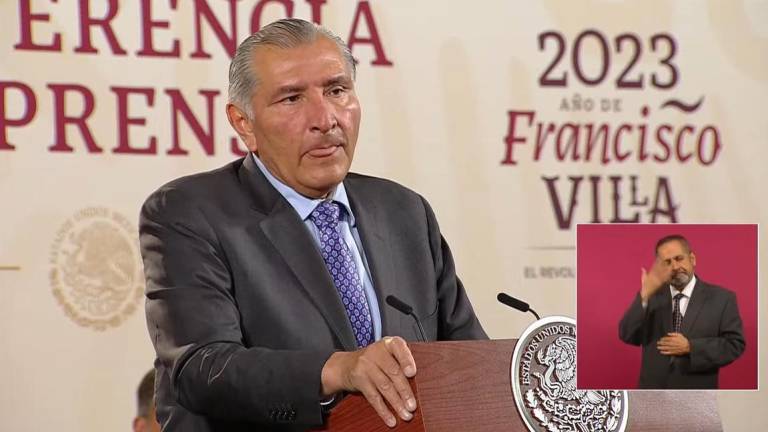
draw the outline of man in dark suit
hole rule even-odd
[[[275,22],[243,41],[230,66],[228,120],[253,154],[214,171],[182,178],[165,185],[147,199],[140,217],[140,238],[147,284],[147,322],[157,354],[157,412],[164,431],[302,430],[322,424],[325,412],[346,392],[361,392],[388,425],[411,418],[417,404],[406,379],[416,374],[416,365],[404,340],[419,340],[414,320],[384,305],[384,299],[391,294],[411,305],[423,323],[427,340],[487,338],[455,273],[451,252],[441,235],[432,210],[421,196],[393,182],[349,173],[358,133],[360,109],[354,90],[354,61],[346,45],[330,32],[306,21],[292,19]]]
[[[642,345],[642,362],[639,387],[645,389],[713,389],[718,388],[718,373],[720,368],[732,362],[743,353],[745,345],[740,317],[734,292],[709,284],[695,277],[696,257],[685,238],[679,235],[672,235],[660,239],[656,246],[656,259],[650,271],[642,270],[641,283],[642,287],[619,324],[619,334],[622,341],[634,345]]]

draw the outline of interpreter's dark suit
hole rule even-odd
[[[672,299],[669,287],[665,285],[649,298],[647,308],[643,309],[639,293],[618,325],[621,340],[629,344],[642,345],[642,362],[639,387],[645,389],[714,389],[718,387],[718,369],[732,362],[743,353],[745,346],[741,319],[738,311],[735,293],[723,288],[705,283],[698,276],[682,322],[681,333],[690,341],[690,354],[683,356],[667,356],[660,353],[657,347],[658,340],[672,331]]]
[[[323,423],[320,374],[326,359],[336,350],[356,350],[356,342],[344,308],[315,242],[294,209],[267,181],[250,156],[213,171],[183,178],[163,186],[146,200],[140,216],[140,238],[146,281],[148,330],[157,353],[157,412],[164,431],[215,431],[300,430]],[[392,293],[412,306],[422,321],[428,340],[487,338],[456,275],[451,253],[442,238],[432,210],[420,196],[393,182],[350,173],[344,181],[380,305],[383,335],[398,335],[408,340],[418,340],[417,328],[412,319],[386,305],[384,299]]]

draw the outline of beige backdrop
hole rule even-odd
[[[377,56],[374,44],[361,42],[352,49],[361,62],[356,85],[364,112],[354,170],[393,179],[421,192],[432,203],[478,315],[492,338],[515,338],[531,319],[497,304],[495,294],[503,290],[528,301],[543,315],[575,315],[575,222],[610,221],[637,215],[640,222],[651,222],[654,205],[673,214],[658,214],[655,222],[764,222],[768,123],[764,109],[768,94],[768,1],[508,1],[461,2],[388,0],[365,2],[329,0],[321,7],[322,23],[346,38],[354,31],[358,38],[368,38],[374,21],[382,51],[392,66],[371,65]],[[169,21],[168,27],[151,30],[156,49],[168,50],[175,39],[180,41],[180,59],[137,56],[142,44],[140,2],[122,1],[111,26],[126,55],[113,55],[102,28],[89,31],[97,53],[74,52],[82,44],[78,1],[31,1],[31,13],[50,15],[32,22],[32,42],[43,46],[61,34],[60,51],[19,50],[25,1],[1,0],[0,69],[7,141],[16,149],[0,148],[0,332],[0,411],[5,431],[83,431],[128,430],[135,409],[134,389],[154,357],[145,329],[136,229],[139,206],[152,190],[175,177],[220,166],[236,157],[229,149],[230,130],[224,115],[228,55],[208,22],[201,24],[202,43],[211,59],[190,58],[196,43],[195,2],[151,2],[153,19]],[[94,107],[86,123],[102,153],[89,153],[77,125],[65,127],[70,152],[51,151],[56,120],[55,87],[62,84],[83,86],[94,95]],[[613,135],[623,124],[635,131],[620,140],[620,152],[631,151],[626,160],[601,163],[598,150],[585,162],[583,139],[579,141],[580,158],[557,159],[552,137],[559,132],[564,148],[572,131],[567,123],[605,125]],[[768,428],[766,381],[761,372],[760,392],[731,392],[718,395],[726,431]],[[204,130],[208,129],[204,89],[221,91],[213,100],[214,155],[206,155],[183,116],[179,116],[180,143],[188,155],[167,155],[173,141],[170,89],[179,89]],[[683,153],[696,149],[697,135],[707,128],[701,147],[705,159],[719,140],[717,158],[708,166],[695,160],[655,162],[652,155],[662,151],[654,136],[667,123],[672,137],[688,124],[693,132],[680,146]],[[127,127],[131,147],[146,147],[150,136],[157,137],[157,154],[120,154],[113,151],[118,145],[118,95],[111,87],[145,88],[154,93],[152,104],[141,93],[128,96],[128,116],[146,121]],[[583,176],[570,224],[558,226],[552,194],[543,178],[557,177],[554,188],[563,212],[569,211],[570,176]],[[284,4],[292,4],[294,17],[311,18],[308,1],[265,2],[263,23],[285,16]],[[546,37],[541,49],[538,36],[550,30],[562,34],[564,53],[547,77],[568,76],[565,86],[541,86],[540,79],[557,55],[555,37]],[[237,3],[238,41],[246,36],[252,10],[261,2],[250,0]],[[197,1],[210,6],[225,33],[230,32],[229,1]],[[81,92],[66,92],[65,114],[78,117],[87,107]],[[21,83],[33,92],[37,110],[31,121],[20,121],[29,105],[17,84]],[[536,127],[554,127],[536,159]],[[641,161],[637,134],[645,124],[650,157]],[[620,88],[615,81],[628,66],[626,81],[641,81],[643,89]],[[662,105],[670,99],[698,107],[691,113]],[[92,1],[91,16],[105,16],[108,2]],[[603,68],[599,35],[607,42],[605,78],[599,79]],[[627,33],[637,36],[637,46],[625,40],[617,51],[616,38]],[[513,141],[513,163],[505,164],[508,138]],[[667,35],[677,47],[668,64],[670,41],[654,35]],[[671,66],[678,71],[673,86],[661,88],[672,80]],[[760,324],[760,339],[764,345],[767,326]],[[603,100],[611,100],[611,110],[600,109]],[[514,133],[510,133],[511,112],[515,113]],[[572,103],[578,94],[580,110]]]

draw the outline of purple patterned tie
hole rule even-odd
[[[352,254],[340,234],[338,227],[340,212],[339,204],[332,201],[322,201],[313,211],[310,216],[311,220],[318,227],[321,253],[329,272],[340,295],[354,332],[358,347],[363,348],[372,342],[373,334],[372,319],[363,287]]]
[[[686,295],[679,293],[674,296],[673,317],[673,331],[677,333],[681,332],[681,327],[683,318],[680,307],[680,300]]]

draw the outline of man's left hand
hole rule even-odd
[[[690,354],[690,344],[687,338],[680,333],[676,333],[672,332],[661,338],[657,343],[657,348],[662,355],[679,356]]]

